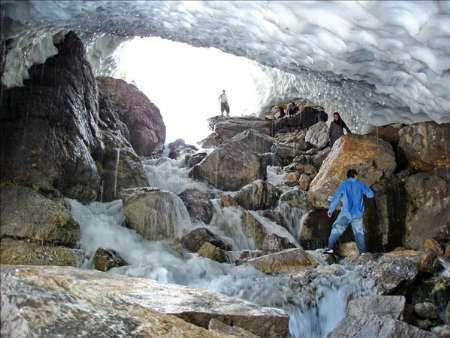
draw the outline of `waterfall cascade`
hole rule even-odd
[[[86,251],[88,258],[84,265],[87,269],[92,266],[92,257],[98,248],[112,249],[119,253],[130,265],[111,269],[109,273],[149,278],[162,283],[173,283],[207,289],[211,291],[245,299],[261,305],[284,308],[290,315],[290,332],[293,337],[312,338],[325,337],[344,316],[347,302],[351,297],[368,293],[356,271],[342,270],[342,275],[315,279],[304,294],[300,293],[291,285],[292,281],[287,276],[269,276],[248,265],[235,266],[230,264],[220,263],[192,254],[181,253],[167,242],[151,242],[145,240],[133,230],[126,227],[125,220],[122,210],[122,201],[118,200],[106,203],[94,202],[86,206],[75,200],[70,200],[72,214],[81,226],[80,246]],[[151,185],[178,193],[187,188],[207,189],[206,185],[194,181],[187,176],[187,169],[182,166],[180,161],[162,158],[157,160],[145,160],[145,169]],[[221,207],[218,200],[212,200],[215,212],[209,228],[232,242],[235,250],[255,249],[255,245],[242,230],[242,211],[235,207]],[[278,226],[252,210],[254,217],[270,227]],[[282,235],[289,234],[285,229]]]

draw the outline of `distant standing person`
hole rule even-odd
[[[228,100],[226,95],[225,90],[223,90],[221,96],[220,94],[219,99],[221,107],[221,116],[223,117],[224,110],[226,112],[226,116],[229,117],[230,108],[229,107]]]
[[[364,212],[364,196],[370,198],[374,198],[374,192],[364,183],[356,179],[358,173],[353,169],[347,170],[347,180],[342,182],[339,186],[332,200],[327,214],[330,219],[338,204],[342,198],[343,206],[332,227],[328,242],[328,247],[325,251],[325,253],[332,254],[340,237],[345,231],[350,223],[351,224],[357,246],[361,254],[362,253],[367,252],[365,237],[363,220]]]
[[[340,116],[339,112],[334,112],[333,115],[333,120],[330,125],[329,129],[329,133],[330,145],[332,147],[336,140],[340,138],[340,137],[344,135],[344,129],[346,130],[348,134],[352,134],[350,130]]]

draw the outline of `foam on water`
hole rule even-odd
[[[144,277],[164,283],[173,283],[207,289],[211,291],[248,300],[261,305],[283,308],[290,314],[290,333],[295,338],[312,338],[323,337],[344,317],[348,297],[366,292],[358,276],[353,271],[346,271],[338,277],[332,276],[316,279],[308,287],[311,291],[301,294],[290,286],[290,277],[280,276],[267,276],[249,265],[236,266],[220,263],[191,254],[183,255],[171,248],[167,243],[146,241],[133,230],[125,227],[121,200],[105,203],[94,202],[89,205],[84,205],[75,200],[69,200],[73,216],[81,227],[81,246],[91,258],[97,248],[101,247],[116,250],[130,265],[112,269],[108,272],[138,277]],[[89,261],[85,266],[90,267]]]
[[[207,190],[207,186],[201,182],[195,181],[188,177],[189,170],[184,163],[184,159],[176,160],[170,159],[166,157],[162,157],[158,159],[148,159],[143,161],[144,169],[150,186],[159,188],[162,190],[170,191],[178,195],[186,189],[196,189],[204,192]]]

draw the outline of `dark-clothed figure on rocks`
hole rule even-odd
[[[357,173],[353,168],[347,171],[347,180],[342,182],[339,186],[331,202],[328,212],[328,217],[331,217],[341,199],[343,205],[337,218],[333,224],[330,236],[328,242],[328,247],[325,251],[325,253],[334,253],[334,250],[339,239],[345,231],[350,223],[351,224],[357,246],[361,254],[362,253],[367,252],[365,237],[363,220],[364,212],[364,195],[368,198],[374,198],[374,192],[364,183],[356,179]]]
[[[299,110],[298,106],[296,105],[294,101],[293,101],[291,102],[290,102],[287,108],[287,114],[290,116],[292,116],[296,114]]]
[[[340,137],[344,135],[344,128],[348,134],[352,134],[350,130],[340,116],[339,112],[334,112],[333,115],[333,120],[330,125],[329,129],[329,133],[330,145],[332,147],[336,140],[340,138]]]

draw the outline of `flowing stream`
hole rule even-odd
[[[76,200],[70,200],[72,213],[81,226],[81,247],[86,250],[88,259],[83,266],[92,269],[92,258],[97,248],[101,247],[115,250],[128,262],[128,266],[110,269],[110,273],[115,273],[148,278],[163,283],[173,283],[207,289],[211,291],[248,300],[261,305],[282,308],[290,314],[289,326],[291,335],[296,338],[318,338],[325,337],[345,315],[348,299],[356,294],[361,295],[369,292],[357,272],[343,269],[340,274],[327,274],[322,277],[313,279],[306,287],[300,288],[296,287],[289,276],[269,276],[248,265],[237,266],[230,264],[220,263],[201,257],[196,254],[184,254],[177,251],[164,241],[154,242],[145,240],[133,230],[126,227],[125,220],[122,210],[122,201],[118,200],[106,203],[95,202],[85,206]],[[145,161],[145,169],[151,186],[170,191],[176,194],[188,188],[195,188],[205,191],[209,188],[205,184],[193,181],[188,176],[182,162],[164,158]],[[221,208],[217,201],[213,202],[215,214],[208,227],[231,241],[235,250],[253,249],[254,245],[240,230],[240,211],[236,208]],[[263,217],[255,214],[264,221]]]

